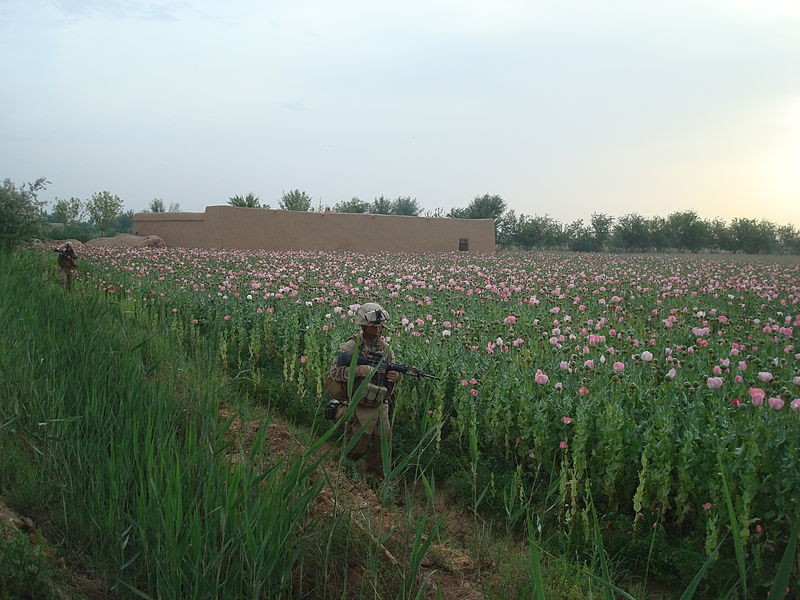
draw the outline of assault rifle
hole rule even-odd
[[[356,365],[366,365],[375,369],[366,396],[369,397],[369,389],[375,390],[382,389],[381,394],[391,393],[394,387],[394,382],[386,381],[386,372],[393,371],[417,377],[439,379],[438,377],[428,374],[416,367],[383,361],[383,352],[369,351],[366,357],[357,357]],[[327,404],[324,411],[325,418],[329,420],[336,420],[343,405],[338,399],[332,399]],[[349,367],[352,363],[354,356],[350,353],[340,352],[337,357],[336,367]],[[377,400],[382,400],[382,394]]]
[[[372,381],[375,385],[384,386],[390,391],[394,387],[394,383],[386,380],[385,377],[387,372],[392,371],[422,378],[439,379],[438,377],[425,373],[422,369],[411,366],[388,362],[383,360],[383,353],[374,351],[369,351],[366,357],[358,356],[356,365],[367,365],[376,369]],[[337,357],[337,366],[349,366],[352,361],[352,354],[343,352],[340,352]]]

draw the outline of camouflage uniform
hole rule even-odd
[[[390,436],[390,403],[394,400],[391,393],[381,402],[377,403],[367,400],[366,395],[360,400],[350,421],[346,426],[345,435],[348,442],[364,427],[364,431],[348,455],[352,461],[365,457],[367,471],[383,477],[383,469],[381,455],[381,425],[378,418],[383,418],[383,430],[388,440]],[[344,404],[336,415],[337,419],[346,411],[349,400],[347,393],[347,385],[349,373],[349,366],[338,366],[335,359],[326,380],[326,389],[331,396]],[[372,345],[368,344],[361,333],[350,337],[339,346],[339,352],[353,355],[357,341],[360,341],[360,356],[366,358],[370,351],[383,353],[383,361],[393,362],[393,354],[387,343],[378,337]],[[363,377],[355,377],[353,392],[363,383]]]
[[[74,280],[74,271],[77,265],[77,257],[71,244],[68,243],[64,250],[59,250],[57,262],[61,272],[61,279],[62,285],[68,289],[71,289],[73,278]]]

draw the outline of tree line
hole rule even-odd
[[[800,254],[800,231],[792,225],[778,225],[766,219],[735,218],[728,223],[718,218],[712,220],[702,219],[692,210],[673,212],[665,217],[659,216],[648,218],[636,213],[630,213],[617,218],[601,212],[593,213],[586,224],[582,219],[564,224],[547,215],[541,216],[520,214],[508,209],[500,196],[487,194],[475,198],[467,207],[453,209],[445,216],[459,218],[485,218],[494,220],[497,245],[502,248],[526,250],[541,249],[557,249],[590,252],[611,251],[650,252],[678,251],[685,252],[716,251],[756,254],[763,253]]]
[[[295,189],[288,192],[284,192],[278,203],[279,209],[284,210],[311,212],[362,213],[391,215],[420,216],[422,210],[416,199],[406,196],[401,196],[394,199],[387,198],[382,195],[369,202],[354,197],[349,200],[338,202],[331,207],[318,203],[316,207],[312,206],[312,198],[304,191]],[[246,196],[239,195],[229,198],[228,204],[239,207],[260,208],[270,209],[270,205],[261,203],[260,198],[250,191]]]
[[[64,199],[56,198],[51,213],[46,211],[46,202],[39,200],[38,196],[51,183],[43,177],[31,183],[17,186],[7,177],[0,186],[0,250],[12,249],[21,243],[36,237],[55,239],[75,238],[85,241],[93,237],[131,230],[133,211],[124,212],[122,199],[107,191],[97,192],[85,201],[75,197]],[[56,229],[55,224],[62,226]]]
[[[467,206],[453,208],[446,212],[440,208],[423,213],[415,197],[402,196],[392,199],[380,195],[370,202],[354,197],[327,207],[320,202],[314,207],[311,196],[296,188],[283,193],[278,202],[279,209],[314,212],[358,213],[493,220],[498,248],[525,250],[554,249],[591,252],[610,251],[660,252],[667,251],[699,252],[716,251],[747,253],[781,253],[800,254],[800,231],[792,225],[779,225],[764,219],[735,218],[728,223],[719,218],[711,220],[702,219],[692,210],[674,212],[666,216],[645,217],[635,212],[616,218],[601,212],[593,213],[587,223],[579,219],[566,225],[548,216],[518,214],[509,209],[501,196],[492,194],[477,195]],[[84,241],[98,236],[131,231],[134,210],[123,211],[123,202],[118,196],[106,191],[97,192],[87,200],[71,197],[66,199],[56,198],[49,213],[37,196],[50,182],[40,177],[35,182],[17,186],[8,178],[0,186],[0,248],[9,248],[34,237],[57,239],[75,238]],[[228,198],[230,206],[270,209],[253,192]],[[144,212],[181,212],[179,203],[166,204],[161,198],[154,198]]]
[[[474,219],[490,219],[494,220],[497,245],[502,248],[523,250],[554,249],[590,252],[611,251],[651,252],[677,251],[686,252],[717,251],[755,254],[762,253],[781,253],[800,254],[800,231],[792,225],[778,225],[766,219],[735,218],[728,223],[719,218],[711,220],[702,219],[692,210],[674,212],[666,216],[645,217],[636,213],[630,213],[617,218],[604,213],[593,213],[586,224],[582,219],[564,224],[547,215],[542,216],[519,214],[508,208],[501,196],[492,194],[477,196],[465,207],[453,208],[446,213],[440,208],[423,216]],[[371,204],[357,198],[334,205],[333,212],[387,214],[420,216],[422,212],[415,199],[403,196],[391,201],[380,195]],[[311,210],[311,198],[304,192],[295,189],[281,198],[280,208],[287,210]],[[234,202],[232,197],[231,205],[242,206]]]

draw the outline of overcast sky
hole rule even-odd
[[[648,217],[691,208],[704,218],[762,218],[800,227],[800,0],[547,1],[219,0],[0,0],[0,176],[20,184],[44,175],[52,182],[41,199],[87,197],[104,189],[121,197],[127,209],[144,210],[154,197],[195,212],[251,191],[275,209],[283,192],[298,188],[326,206],[355,197],[371,202],[378,195],[415,197],[423,209],[463,207],[479,194],[499,194],[518,214],[547,215],[565,223],[602,211],[616,217],[633,211]]]

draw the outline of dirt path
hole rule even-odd
[[[486,579],[499,576],[490,560],[474,560],[463,548],[453,545],[467,541],[472,534],[470,526],[472,518],[464,509],[450,503],[446,495],[439,492],[432,505],[422,498],[414,508],[412,513],[418,518],[425,518],[429,522],[437,517],[445,524],[439,538],[452,541],[445,544],[432,544],[422,562],[420,576],[426,587],[426,598],[449,600],[481,600],[485,598],[481,590]],[[399,565],[402,558],[388,547],[392,540],[404,539],[408,532],[413,539],[414,531],[407,532],[410,522],[402,510],[384,507],[375,492],[364,480],[353,480],[334,459],[325,459],[321,466],[328,478],[312,509],[312,516],[330,520],[337,514],[349,515],[350,522],[368,536],[390,563]],[[264,434],[266,449],[278,460],[304,452],[305,448],[284,425],[269,423]],[[242,460],[242,453],[247,454],[261,428],[261,421],[242,422],[232,411],[222,410],[220,418],[233,421],[227,436],[234,439],[241,450],[230,455],[231,462]],[[330,452],[334,458],[337,452]],[[379,541],[386,539],[385,545]]]

